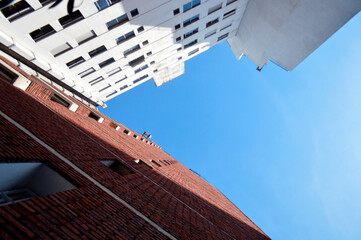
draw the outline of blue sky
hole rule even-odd
[[[152,139],[175,158],[202,176],[220,190],[273,239],[361,239],[361,15],[358,14],[294,70],[288,72],[270,63],[260,72],[256,71],[256,66],[247,57],[237,61],[226,41],[186,62],[186,74],[157,88],[151,80],[107,102],[109,108],[101,110],[112,118],[141,133],[145,130],[152,134]]]

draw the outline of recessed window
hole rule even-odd
[[[131,11],[130,12],[132,17],[134,17],[138,15],[139,13],[137,8],[135,9],[134,9]]]
[[[223,35],[217,38],[219,39],[216,41],[220,41],[228,37],[229,33],[227,33]]]
[[[114,58],[110,58],[106,60],[100,63],[99,62],[99,67],[102,68],[109,65],[114,62],[115,62]]]
[[[100,11],[116,3],[122,1],[120,0],[99,0],[93,3],[95,4],[95,5],[99,11]]]
[[[129,168],[123,164],[121,163],[117,160],[102,160],[101,163],[108,167],[112,170],[118,174],[122,176],[125,176],[130,174],[134,174],[134,171],[133,171]]]
[[[221,9],[222,7],[222,3],[220,3],[214,6],[208,10],[208,15],[209,15]]]
[[[128,49],[123,52],[123,55],[126,57],[131,54],[139,50],[140,50],[140,45],[138,44]]]
[[[227,6],[237,1],[238,0],[227,0],[226,6],[227,4]]]
[[[1,78],[11,83],[12,85],[18,77],[18,75],[14,73],[6,67],[1,64],[0,65],[0,78]]]
[[[147,40],[142,43],[143,45],[144,46],[149,44],[148,40]]]
[[[30,35],[33,39],[36,43],[37,42],[55,33],[56,33],[55,29],[51,26],[48,24],[30,33]]]
[[[132,133],[128,130],[126,129],[125,128],[123,132],[128,135],[130,135]]]
[[[154,73],[158,72],[158,69],[154,69],[156,70],[153,70],[153,74]]]
[[[186,49],[194,45],[198,42],[196,38],[195,40],[185,45],[184,44],[184,49]]]
[[[116,41],[118,45],[134,37],[135,37],[135,35],[134,31],[130,31],[132,32],[129,32],[126,34],[117,38]]]
[[[205,39],[215,34],[216,34],[216,29],[210,32],[205,35]]]
[[[150,64],[151,65],[155,64],[155,61],[151,61]]]
[[[145,61],[145,59],[143,55],[133,60],[128,63],[131,67],[134,67],[141,63]]]
[[[176,15],[180,13],[180,11],[178,7],[177,10],[176,8],[173,12],[175,16]]]
[[[89,52],[89,56],[92,57],[93,57],[102,53],[106,51],[108,49],[104,46],[105,45],[101,46]]]
[[[140,159],[138,160],[134,160],[135,162],[145,169],[148,170],[152,169],[153,168],[141,160]]]
[[[99,90],[99,92],[102,92],[107,89],[111,87],[111,85],[109,83],[107,86]]]
[[[183,22],[183,27],[185,27],[199,20],[199,14],[196,15],[188,19]]]
[[[175,30],[179,29],[180,28],[180,24],[176,24],[178,25],[175,25]]]
[[[92,67],[78,74],[81,78],[83,78],[95,72],[95,69]]]
[[[106,98],[108,98],[113,95],[117,93],[117,91],[115,89],[113,92],[107,95],[106,94]]]
[[[137,139],[139,137],[135,134],[132,136]]]
[[[121,91],[128,87],[128,85],[123,85],[125,86],[120,87],[120,91]]]
[[[176,39],[176,43],[177,42],[181,41],[181,37],[177,37]]]
[[[91,31],[84,34],[76,38],[76,40],[78,43],[80,45],[98,36],[96,34],[92,29]]]
[[[66,176],[61,176],[64,174],[59,174],[56,168],[53,169],[45,164],[38,162],[33,162],[29,163],[0,163],[0,206],[2,206],[30,199],[35,197],[44,196],[73,189],[77,187],[75,182],[71,180]]]
[[[183,57],[178,57],[178,60],[181,60],[182,58]]]
[[[166,165],[164,166],[168,165],[161,160],[158,161],[160,162],[164,165]]]
[[[147,56],[151,56],[152,54],[152,52],[151,51],[147,53]]]
[[[188,53],[188,56],[190,56],[198,52],[199,52],[199,48],[196,49]]]
[[[219,19],[220,18],[217,18],[212,20],[208,22],[207,21],[206,27],[209,27],[217,23],[218,23]]]
[[[50,100],[59,104],[67,108],[69,108],[70,104],[70,103],[60,96],[56,94],[54,94],[50,99]]]
[[[127,77],[125,74],[123,77],[114,83],[115,84],[116,84],[128,78]]]
[[[161,165],[156,162],[157,161],[151,160],[150,160],[152,163],[159,167],[161,167]]]
[[[183,5],[183,12],[185,12],[199,5],[200,5],[201,1],[202,0],[194,0],[190,2]]]
[[[104,80],[105,79],[101,76],[99,77],[98,77],[90,81],[89,84],[92,86]]]
[[[148,76],[148,74],[144,75],[141,77],[133,81],[133,85],[134,84],[142,80],[147,78]]]
[[[148,65],[147,64],[139,68],[134,71],[135,74],[148,68]]]
[[[68,15],[67,15],[59,19],[59,23],[65,28],[74,24],[79,21],[80,21],[85,18],[84,17],[79,10],[77,10]]]
[[[181,51],[182,49],[180,46],[177,50],[177,51]]]
[[[97,121],[101,120],[100,119],[100,117],[92,112],[90,112],[88,116],[89,117]]]
[[[59,46],[60,47],[55,48],[49,52],[55,57],[60,56],[62,54],[72,49],[72,46],[70,44],[66,43]]]
[[[228,28],[232,26],[232,24],[229,24],[225,26],[220,29],[220,31],[221,31]]]
[[[112,76],[113,75],[114,75],[122,70],[120,67],[118,67],[108,72],[107,73],[108,77]]]
[[[83,57],[79,57],[65,64],[70,68],[72,68],[86,61],[85,60]]]
[[[223,19],[224,19],[235,14],[236,12],[236,10],[234,9],[228,12],[223,15]]]
[[[139,33],[143,31],[144,31],[144,27],[142,26],[137,29],[138,33]]]
[[[185,39],[197,33],[198,33],[198,28],[194,29],[184,34],[184,39]]]
[[[106,25],[108,29],[109,30],[113,29],[129,21],[128,16],[127,18],[127,14],[125,14],[121,16],[106,23]]]
[[[1,10],[1,11],[3,14],[10,22],[15,20],[35,10],[24,0],[22,0],[17,2],[2,9]]]

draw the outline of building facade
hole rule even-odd
[[[67,95],[56,87],[28,74],[4,57],[0,57],[0,103],[0,239],[7,239],[216,239],[271,239],[218,190],[161,149],[159,145],[90,107],[77,99]]]
[[[19,54],[27,63],[19,66],[31,75],[35,73],[28,66],[34,64],[41,69],[39,77],[50,79],[69,91],[95,105],[106,106],[106,101],[152,78],[158,87],[184,73],[184,62],[226,39],[238,60],[245,54],[257,65],[259,70],[271,60],[289,71],[293,69],[361,9],[361,2],[357,0],[333,0],[329,1],[289,0],[266,1],[262,0],[158,0],[154,1],[134,0],[106,0],[88,1],[76,0],[73,14],[68,15],[65,1],[53,8],[48,8],[55,0],[19,0],[1,10],[0,19],[0,46],[3,51]]]

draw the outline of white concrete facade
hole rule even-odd
[[[14,3],[20,5],[12,10],[2,10],[0,17],[0,42],[101,106],[105,106],[106,101],[152,78],[158,87],[184,73],[184,62],[226,39],[238,59],[245,54],[261,68],[271,60],[287,69],[291,70],[358,12],[361,8],[361,0],[322,0],[318,1],[304,0],[161,0],[91,0],[85,1],[75,0],[74,16],[70,19],[66,11],[66,0],[54,8],[49,9],[52,0],[21,0]]]

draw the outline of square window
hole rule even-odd
[[[144,31],[144,27],[142,26],[137,29],[138,33],[139,33],[143,31]]]
[[[173,12],[175,16],[176,15],[180,13],[180,11],[178,7],[177,10],[176,8]]]
[[[130,12],[132,17],[134,17],[138,15],[139,13],[137,8],[135,9],[134,9],[131,11]]]
[[[180,24],[176,24],[178,25],[175,25],[175,30],[179,29],[180,28]]]

